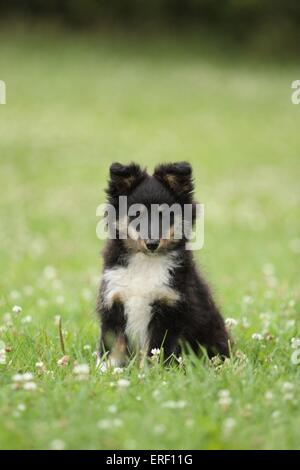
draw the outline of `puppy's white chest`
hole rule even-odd
[[[108,307],[112,306],[114,302],[119,301],[123,303],[125,316],[127,321],[126,328],[126,333],[131,341],[137,343],[141,349],[147,348],[148,334],[148,327],[151,317],[152,305],[155,300],[162,300],[169,303],[173,303],[178,300],[179,294],[169,286],[171,273],[176,265],[175,259],[168,256],[148,256],[142,253],[137,253],[131,257],[127,267],[115,267],[104,272],[104,281],[105,285],[104,298],[105,303]]]

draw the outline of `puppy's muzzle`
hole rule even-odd
[[[146,239],[145,245],[146,243],[147,250],[151,251],[152,252],[153,252],[158,248],[159,244],[159,240],[152,239],[148,239],[147,241]]]

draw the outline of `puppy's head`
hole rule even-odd
[[[110,179],[107,191],[108,197],[108,202],[114,205],[117,215],[117,227],[119,236],[128,250],[135,252],[142,252],[153,255],[176,249],[184,244],[185,238],[183,231],[183,225],[185,213],[185,205],[193,205],[193,189],[192,169],[189,163],[184,162],[169,164],[163,164],[156,167],[153,175],[151,176],[137,164],[123,165],[115,162],[110,169]],[[121,209],[120,196],[127,196],[126,210]]]

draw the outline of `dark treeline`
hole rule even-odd
[[[184,28],[192,28],[204,27],[213,31],[230,36],[235,40],[241,41],[259,37],[261,43],[265,40],[274,41],[280,46],[281,39],[285,46],[296,49],[300,36],[300,0],[295,0],[0,0],[1,14],[2,19],[11,16],[20,16],[49,19],[54,18],[68,25],[80,27],[104,24],[125,27],[135,27],[146,24]]]

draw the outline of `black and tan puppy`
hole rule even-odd
[[[150,235],[140,236],[137,228],[133,233],[128,228],[128,222],[131,218],[127,211],[124,220],[118,218],[116,238],[108,240],[104,255],[104,268],[102,282],[99,293],[97,309],[100,315],[101,325],[100,356],[108,352],[109,361],[112,366],[122,365],[126,352],[136,349],[150,355],[153,348],[162,348],[166,360],[173,354],[178,355],[183,344],[187,343],[197,354],[200,350],[200,346],[205,347],[210,358],[217,353],[223,356],[229,356],[229,340],[224,323],[207,285],[200,275],[195,265],[191,251],[186,250],[186,240],[184,236],[178,239],[173,236],[175,220],[171,220],[171,225],[167,236],[160,232],[158,237],[153,239]],[[110,179],[107,191],[108,201],[114,208],[119,217],[119,196],[127,196],[128,208],[135,203],[149,210],[147,217],[151,214],[151,205],[170,207],[176,203],[183,207],[187,204],[194,204],[192,170],[188,162],[159,165],[151,176],[136,163],[125,166],[118,163],[112,164],[110,170]]]

